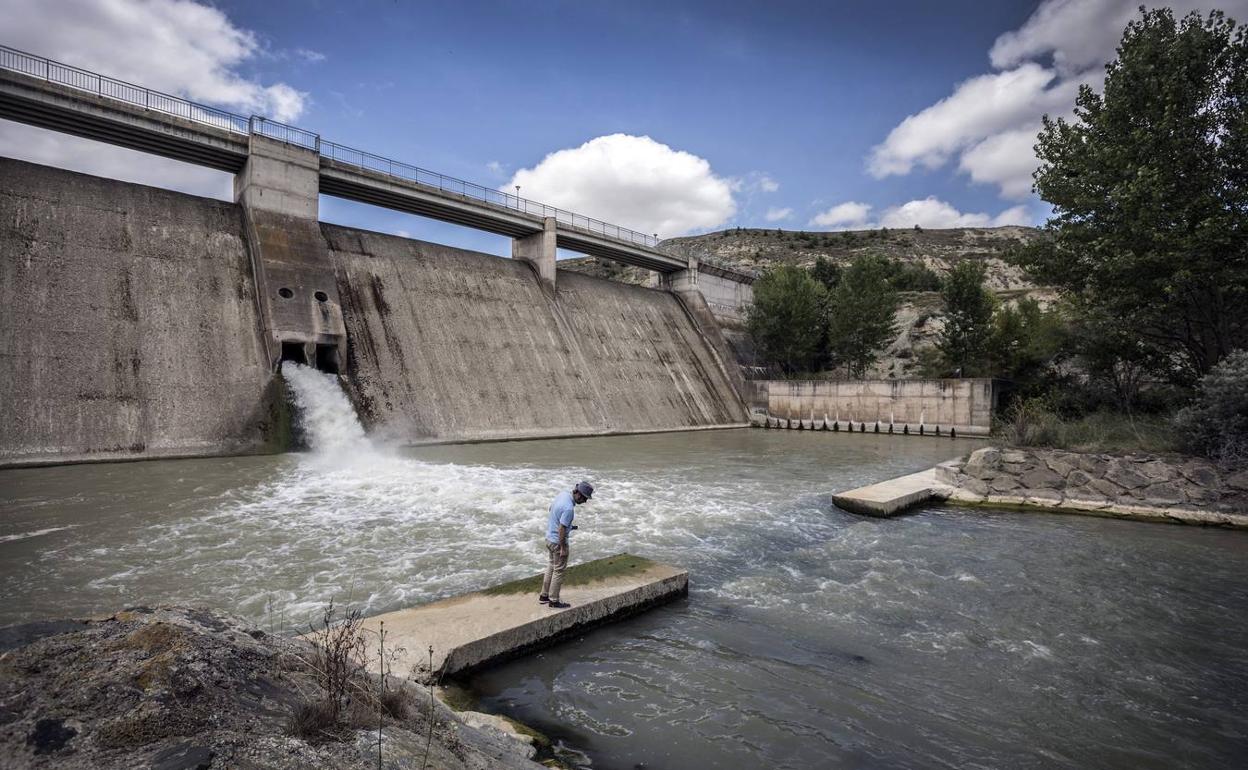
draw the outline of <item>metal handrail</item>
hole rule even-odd
[[[455,194],[495,206],[545,218],[550,217],[569,228],[653,249],[659,244],[658,236],[646,234],[488,187],[324,140],[317,133],[259,116],[247,117],[146,88],[0,45],[0,67],[71,88],[245,136],[258,135],[318,152],[321,156],[365,170],[432,187],[444,193]]]

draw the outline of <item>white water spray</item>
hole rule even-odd
[[[282,363],[282,374],[291,389],[309,447],[316,453],[341,453],[347,451],[374,451],[360,422],[337,377],[291,361]]]

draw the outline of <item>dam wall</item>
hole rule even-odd
[[[244,236],[241,208],[232,204],[0,158],[0,412],[0,464],[245,453],[262,451],[275,436],[272,415],[276,396],[259,333],[254,283]]]
[[[751,380],[747,397],[751,403],[752,419],[770,426],[815,429],[861,430],[864,425],[871,431],[878,422],[881,430],[911,433],[932,433],[938,427],[947,434],[951,428],[961,435],[989,435],[997,398],[995,381],[990,378],[895,380]]]
[[[278,314],[266,322],[262,310],[276,299],[258,294],[254,249],[274,239],[251,234],[243,206],[0,158],[0,405],[6,418],[0,431],[0,465],[257,453],[285,448],[289,429],[283,390],[273,367],[274,342],[265,336],[285,328]],[[687,429],[745,423],[747,412],[715,347],[677,295],[559,271],[557,293],[544,286],[528,263],[331,225],[315,225],[289,246],[313,239],[333,273],[345,322],[346,360],[339,370],[366,426],[390,439],[408,443]]]
[[[626,285],[559,270],[554,294],[527,263],[410,239],[322,224],[336,273],[347,332],[346,383],[367,427],[385,439],[410,442],[601,434],[743,424],[748,417],[722,362],[707,343],[679,299],[669,292]]]

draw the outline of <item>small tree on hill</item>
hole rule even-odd
[[[957,264],[945,280],[941,290],[945,308],[945,324],[937,344],[947,368],[964,376],[974,375],[988,368],[987,354],[989,340],[992,334],[993,296],[984,288],[985,268],[981,261],[963,260]]]
[[[786,374],[810,371],[816,364],[825,330],[824,310],[827,296],[824,286],[812,278],[806,270],[785,264],[767,272],[753,284],[754,301],[747,319],[747,329],[760,354],[765,360],[779,365]]]
[[[810,271],[813,278],[818,281],[829,291],[833,290],[839,282],[842,270],[839,265],[826,257],[820,256],[816,260]]]
[[[889,268],[884,259],[878,256],[868,255],[857,258],[841,275],[839,282],[829,298],[827,351],[829,360],[835,365],[844,367],[850,378],[862,378],[895,334],[894,318],[898,305],[897,292],[888,284]]]

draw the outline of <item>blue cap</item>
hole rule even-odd
[[[582,481],[576,484],[575,489],[578,492],[587,499],[591,498],[594,490],[593,486],[587,481]]]

